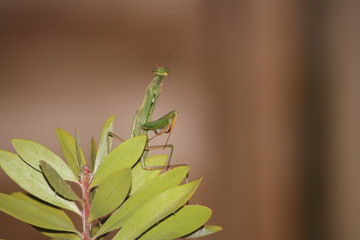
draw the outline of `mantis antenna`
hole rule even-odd
[[[183,49],[184,52],[186,52],[186,47],[185,49],[184,45],[180,44],[178,44],[174,46],[167,55],[167,57],[169,57],[174,53],[177,48],[179,48]]]

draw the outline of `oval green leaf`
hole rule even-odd
[[[43,172],[46,178],[51,186],[55,191],[58,194],[67,199],[72,200],[76,200],[80,201],[81,200],[77,195],[72,189],[71,186],[64,181],[54,168],[52,168],[49,164],[44,161],[40,161],[40,165]]]
[[[95,160],[94,169],[94,173],[96,172],[98,168],[109,152],[111,148],[112,143],[112,139],[109,135],[110,132],[113,132],[114,118],[114,116],[111,116],[106,122],[101,132],[99,141],[99,145],[97,155]]]
[[[91,167],[90,165],[91,171],[93,171],[95,164],[95,162],[97,154],[98,150],[97,152],[97,147],[95,139],[92,136],[90,148],[90,153]]]
[[[48,229],[64,231],[68,231],[72,232],[77,233],[76,229],[70,219],[63,211],[46,204],[27,196],[22,193],[17,193],[10,195],[0,193],[0,210],[22,221],[35,226]]]
[[[192,196],[199,184],[201,179],[199,179],[192,182],[172,188],[160,194],[156,197],[152,199],[136,211],[128,220],[124,225],[120,231],[116,234],[113,240],[119,240],[123,239],[132,240],[136,239],[152,226],[158,223],[162,219],[174,212],[187,202],[191,196]]]
[[[90,187],[95,187],[102,183],[108,176],[117,171],[123,168],[130,168],[137,162],[143,151],[147,140],[147,135],[141,135],[129,139],[125,141],[118,146],[108,154],[101,164],[94,176],[93,180]]]
[[[160,174],[161,170],[144,170],[141,164],[136,164],[132,171],[132,184],[130,196],[149,181],[154,178]],[[152,156],[145,159],[147,166],[164,166],[167,160],[168,156],[166,155],[154,155],[156,156]]]
[[[13,153],[1,150],[0,151],[0,165],[8,176],[22,188],[33,195],[43,200],[56,206],[70,210],[80,215],[82,214],[74,202],[67,200],[56,195],[47,182],[45,178],[42,173],[36,170],[23,161],[19,156]]]
[[[195,205],[186,205],[178,211],[157,224],[138,239],[141,240],[170,240],[179,238],[194,231],[205,224],[211,216],[212,211],[208,208],[203,206]]]
[[[178,167],[170,170],[158,176],[149,182],[141,188],[133,195],[129,199],[125,201],[123,205],[111,215],[107,221],[103,224],[95,236],[99,236],[119,228],[123,226],[128,219],[140,208],[146,203],[157,196],[161,193],[167,190],[180,184],[181,182],[189,172],[189,167],[186,166],[182,167]]]
[[[107,178],[97,189],[92,203],[90,212],[89,221],[91,221],[97,218],[104,216],[119,207],[128,195],[131,185],[131,168],[124,168],[114,173]]]
[[[22,159],[30,165],[37,170],[41,171],[40,168],[40,160],[46,161],[48,163],[60,174],[62,178],[69,181],[78,182],[78,180],[72,171],[66,163],[62,159],[49,149],[44,146],[40,144],[30,140],[20,139],[12,139],[12,143],[15,149]]]
[[[184,237],[185,238],[196,238],[205,236],[218,232],[222,230],[222,227],[218,226],[209,225],[205,225],[194,232]]]
[[[86,165],[84,156],[83,152],[81,148],[79,148],[80,159],[80,163],[79,161],[76,146],[76,141],[74,137],[69,133],[62,129],[58,128],[57,127],[56,132],[60,146],[62,150],[64,157],[74,174],[79,177],[81,171],[81,167],[82,166]]]

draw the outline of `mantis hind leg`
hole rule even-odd
[[[165,166],[146,166],[145,159],[146,158],[141,158],[141,160],[142,168],[146,170],[161,170],[165,169],[166,171],[171,168],[185,166],[189,166],[186,164],[170,164],[174,148],[175,147],[171,144],[166,144],[168,145],[164,145],[148,146],[144,149],[148,151],[151,150],[161,149],[162,150],[166,148],[169,148],[170,150],[169,158],[166,163]],[[188,172],[185,178],[185,183],[188,183],[189,181],[189,172]],[[188,205],[188,201],[186,204]]]
[[[108,132],[108,136],[112,137],[116,139],[121,142],[124,142],[126,140],[120,137],[114,133],[112,132]]]
[[[149,146],[145,147],[146,152],[147,151],[154,150],[162,150],[166,148],[170,149],[170,152],[169,157],[166,164],[163,166],[147,166],[145,162],[145,158],[141,158],[141,162],[143,169],[148,170],[160,170],[164,169],[167,170],[171,168],[182,166],[188,166],[185,164],[171,164],[172,154],[173,154],[174,146],[171,144],[166,144],[168,145],[163,145]]]
[[[188,165],[186,164],[171,164],[172,155],[173,155],[174,146],[171,144],[168,144],[164,145],[160,145],[150,146],[146,146],[144,150],[146,151],[155,150],[163,150],[166,148],[170,149],[170,152],[169,157],[165,165],[163,166],[147,166],[145,162],[145,161],[147,154],[143,153],[145,154],[141,157],[141,165],[143,169],[148,170],[167,170],[175,167],[186,166]],[[126,140],[111,132],[108,133],[109,136],[114,138],[121,142],[123,142]],[[189,176],[189,172],[186,176],[186,183],[188,183]]]

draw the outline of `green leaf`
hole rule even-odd
[[[93,172],[95,173],[102,162],[109,152],[111,148],[112,143],[112,139],[109,135],[109,132],[113,132],[113,124],[114,118],[112,115],[106,122],[101,132],[99,141],[99,145],[97,155],[95,161],[94,167],[94,171]]]
[[[52,186],[56,193],[60,194],[62,196],[67,199],[80,201],[81,200],[77,195],[72,189],[70,185],[66,183],[56,171],[56,170],[49,165],[49,164],[44,161],[40,161],[40,165],[43,172],[50,185]]]
[[[72,171],[66,163],[62,159],[49,149],[44,146],[40,144],[30,140],[20,139],[12,139],[12,143],[15,149],[22,159],[34,168],[40,171],[40,160],[46,161],[48,163],[62,176],[62,178],[69,181],[78,182],[78,180]]]
[[[124,168],[112,174],[101,184],[99,186],[96,191],[92,204],[89,219],[91,221],[97,218],[104,216],[117,208],[125,199],[128,195],[130,189],[131,183],[131,168]]]
[[[142,164],[136,164],[132,171],[132,184],[130,196],[134,193],[146,183],[160,174],[161,170],[146,170],[140,165]],[[168,156],[166,155],[154,155],[156,156],[152,156],[145,159],[147,165],[150,166],[164,166],[167,160]]]
[[[211,215],[212,211],[208,208],[203,206],[195,205],[186,205],[178,211],[168,217],[152,228],[139,238],[139,240],[169,240],[176,239],[190,233],[194,231],[200,227],[207,222]]]
[[[218,232],[222,230],[222,227],[219,226],[205,225],[194,232],[184,237],[185,238],[196,238],[205,236]]]
[[[72,233],[60,232],[53,232],[39,231],[43,234],[47,236],[52,238],[54,240],[81,240],[81,238],[77,235]]]
[[[183,167],[178,167],[170,170],[158,176],[149,182],[141,188],[133,195],[129,199],[125,201],[123,205],[111,215],[107,221],[103,224],[95,236],[99,236],[119,228],[122,227],[129,217],[130,217],[140,208],[145,204],[158,195],[163,192],[167,190],[180,184],[187,174],[190,168],[185,166]]]
[[[75,175],[79,177],[81,171],[81,167],[82,166],[86,165],[84,156],[83,151],[79,147],[80,159],[80,163],[77,155],[76,145],[76,141],[74,137],[70,134],[62,129],[58,128],[56,130],[57,137],[64,156],[69,166]]]
[[[147,140],[147,135],[141,135],[129,139],[125,141],[118,146],[106,156],[95,175],[91,184],[91,187],[94,187],[100,184],[110,175],[116,171],[123,168],[127,168],[131,167],[137,162],[143,151]]]
[[[91,230],[91,234],[89,235],[94,236],[96,234],[99,229],[99,223],[97,224],[92,226]],[[104,240],[106,236],[105,234],[104,236],[103,236],[100,238],[96,238],[96,240]],[[93,237],[91,238],[95,240],[95,238]]]
[[[56,195],[47,182],[43,174],[30,166],[26,163],[17,155],[13,153],[1,150],[0,151],[0,165],[8,176],[22,188],[33,195],[43,200],[52,204],[72,211],[80,215],[82,214],[74,202],[66,200]]]
[[[96,157],[97,153],[97,147],[96,142],[94,138],[92,138],[91,141],[90,149],[90,153],[91,157],[90,156],[91,162],[91,171],[93,171],[95,164]]]
[[[160,194],[145,204],[132,215],[124,225],[120,231],[116,234],[113,240],[118,240],[123,239],[132,240],[137,238],[152,226],[156,224],[162,219],[174,212],[187,202],[190,197],[192,196],[200,182],[200,179],[199,179],[192,182],[172,188]]]
[[[99,224],[102,224],[98,222],[97,224],[93,224],[91,229],[90,234],[92,236],[94,236],[99,229]]]
[[[80,146],[80,136],[78,131],[76,128],[76,134],[75,143],[77,158],[78,161],[81,169],[86,165],[86,163],[84,155],[82,150]]]
[[[0,210],[20,220],[29,224],[43,228],[55,230],[66,231],[77,233],[76,229],[70,219],[63,211],[46,204],[27,196],[22,193],[15,193],[11,195],[0,193]]]

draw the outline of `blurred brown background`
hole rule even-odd
[[[360,239],[360,106],[360,5],[359,1],[283,0],[224,1],[206,0],[158,1],[0,1],[0,148],[13,152],[10,138],[32,139],[44,144],[60,154],[54,127],[60,127],[70,132],[79,129],[83,148],[88,152],[91,135],[97,137],[104,122],[111,114],[116,116],[116,132],[123,137],[129,134],[132,118],[141,101],[146,87],[152,76],[151,71],[155,66],[149,59],[170,68],[171,74],[165,81],[163,94],[159,99],[154,119],[174,109],[181,112],[170,141],[175,144],[174,162],[191,164],[193,178],[205,176],[192,202],[208,206],[214,210],[210,224],[223,225],[224,231],[205,239],[284,240],[355,240]],[[0,213],[0,238],[13,239],[46,239],[29,226]],[[1,170],[0,175],[0,191],[8,193],[21,190]],[[184,46],[176,48],[168,55],[177,44]]]

